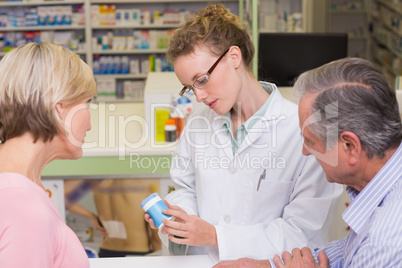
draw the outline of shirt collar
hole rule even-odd
[[[363,228],[376,208],[377,208],[397,181],[402,178],[401,176],[402,172],[402,142],[394,154],[360,193],[352,187],[347,187],[347,191],[352,200],[351,204],[345,211],[342,216],[345,222],[358,234]]]
[[[267,100],[260,109],[245,122],[240,126],[239,127],[243,126],[247,132],[248,132],[259,119],[265,116],[265,114],[271,102],[276,91],[276,87],[274,84],[262,81],[259,81],[260,84],[266,92],[270,94],[269,98]],[[230,110],[223,118],[222,122],[222,126],[226,133],[228,134],[230,133],[232,128],[231,125],[231,121]]]

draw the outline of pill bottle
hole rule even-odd
[[[175,119],[167,119],[165,125],[165,138],[166,142],[172,142],[176,141],[176,131],[177,131],[176,127],[176,123]]]
[[[152,218],[156,226],[161,230],[164,226],[162,222],[163,219],[173,220],[174,218],[173,216],[167,215],[162,213],[162,210],[167,209],[169,208],[166,205],[157,193],[155,192],[143,200],[140,205],[143,210]]]

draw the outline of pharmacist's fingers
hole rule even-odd
[[[184,230],[188,230],[188,228],[185,222],[176,221],[164,219],[162,221],[164,225],[165,228],[167,228],[167,232],[169,233],[168,229]]]
[[[187,244],[185,245],[189,244],[189,240],[184,237],[177,236],[173,235],[169,235],[168,237],[170,241],[174,242],[172,243],[181,244]]]
[[[169,209],[179,210],[180,211],[185,212],[182,208],[176,205],[172,205],[166,200],[164,200],[164,202],[167,206]]]
[[[152,218],[150,218],[149,214],[146,213],[144,216],[145,221],[146,221],[148,222],[150,227],[153,229],[158,229],[156,225],[155,226],[154,222]]]
[[[177,238],[188,238],[189,234],[190,233],[184,230],[171,228],[165,226],[164,229],[169,236],[175,236]]]
[[[185,212],[181,210],[171,209],[166,209],[162,211],[164,214],[174,216],[176,220],[180,221],[180,220],[184,222],[188,221],[190,218],[190,216]]]

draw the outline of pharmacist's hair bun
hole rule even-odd
[[[214,4],[208,6],[202,10],[198,13],[198,17],[208,18],[212,21],[215,20],[223,22],[226,21],[227,23],[231,23],[235,24],[238,28],[243,29],[242,24],[239,18],[233,14],[226,8],[221,4]]]
[[[210,5],[200,11],[198,15],[204,17],[223,17],[229,13],[228,11],[223,5],[219,4],[213,4],[215,5]]]

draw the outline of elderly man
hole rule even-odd
[[[283,252],[282,259],[277,255],[271,260],[254,260],[245,258],[234,261],[222,262],[215,267],[275,267],[319,267],[402,267],[402,131],[401,120],[395,93],[379,70],[368,61],[357,58],[345,58],[327,64],[304,73],[297,79],[294,89],[300,97],[299,110],[300,127],[304,138],[303,154],[313,154],[324,169],[328,181],[347,185],[347,191],[353,201],[343,214],[343,219],[350,227],[350,233],[346,238],[333,241],[321,249],[293,249],[291,253]]]

